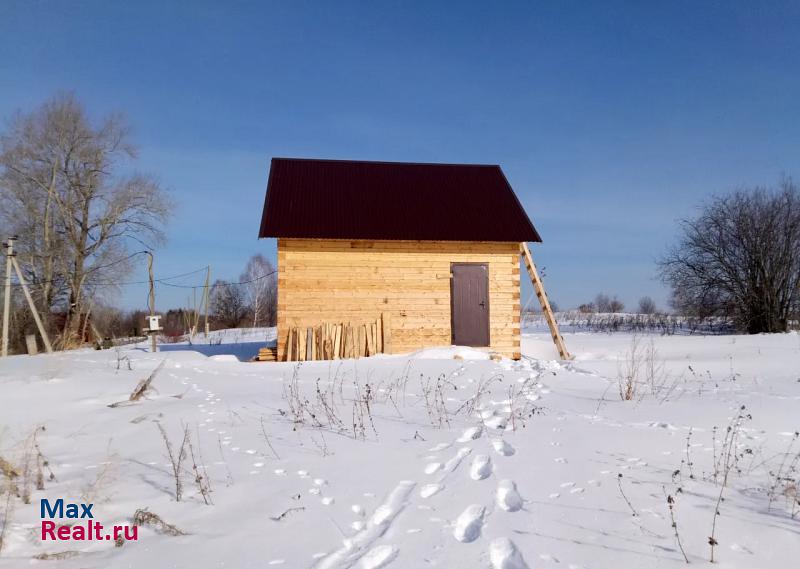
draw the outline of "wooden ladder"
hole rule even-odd
[[[528,273],[531,279],[535,292],[540,303],[552,337],[562,360],[569,360],[573,358],[569,353],[564,342],[563,338],[560,334],[556,320],[548,299],[542,282],[539,276],[534,262],[527,244],[524,242],[520,244],[520,252],[524,259]]]

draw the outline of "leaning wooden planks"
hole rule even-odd
[[[286,332],[286,345],[284,361],[303,361],[349,359],[372,356],[378,353],[391,353],[391,317],[384,312],[380,318],[364,322],[333,323],[327,322],[312,327],[289,327]]]

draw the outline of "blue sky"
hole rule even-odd
[[[169,243],[156,253],[156,274],[164,277],[212,264],[214,277],[236,278],[252,253],[274,256],[274,242],[256,240],[270,156],[288,156],[501,164],[545,242],[533,248],[551,297],[563,307],[574,306],[602,291],[618,294],[629,305],[647,293],[663,305],[668,294],[655,277],[654,261],[676,235],[676,220],[692,214],[706,196],[745,185],[774,184],[782,174],[800,176],[800,3],[794,2],[432,2],[45,2],[0,0],[0,116],[31,109],[59,90],[73,90],[95,116],[118,110],[128,114],[141,155],[136,168],[156,174],[179,205],[168,229]],[[186,291],[159,286],[158,307],[186,304]],[[126,286],[121,299],[125,307],[145,307],[145,289]],[[202,282],[196,275],[178,282]],[[146,276],[144,262],[135,276]]]

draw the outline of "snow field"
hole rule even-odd
[[[42,490],[32,489],[30,505],[15,499],[0,558],[0,567],[28,566],[36,554],[74,551],[74,556],[56,562],[59,567],[315,567],[327,569],[437,566],[517,569],[552,566],[574,568],[685,567],[671,524],[665,493],[675,496],[675,514],[682,543],[692,563],[707,562],[709,533],[720,485],[712,480],[725,429],[743,404],[752,418],[743,423],[737,448],[742,458],[727,486],[717,522],[717,558],[725,568],[790,567],[800,554],[800,526],[785,495],[769,503],[770,476],[800,426],[800,336],[657,337],[653,340],[672,386],[668,394],[620,401],[615,377],[630,348],[630,335],[570,334],[565,337],[575,362],[555,362],[547,334],[527,334],[523,340],[524,360],[493,362],[471,349],[439,349],[411,355],[338,362],[256,364],[203,355],[187,345],[153,355],[135,346],[123,349],[134,369],[118,368],[116,351],[13,357],[0,362],[0,456],[19,463],[32,430],[45,426],[36,438],[55,475]],[[142,526],[139,540],[119,547],[99,542],[42,543],[37,533],[40,497],[93,501],[95,517],[104,524],[129,523],[134,511],[145,507],[187,534],[175,536]],[[190,473],[184,478],[184,498],[178,503],[159,423],[176,445],[186,425],[211,485],[213,505],[205,505]],[[136,384],[167,358],[145,399],[113,408],[107,405],[125,400]],[[245,342],[269,333],[256,331],[240,337]],[[363,401],[369,384],[369,409]]]

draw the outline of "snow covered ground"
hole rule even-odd
[[[396,568],[607,568],[682,567],[685,563],[672,525],[666,495],[672,496],[680,543],[693,565],[707,563],[715,509],[722,489],[715,532],[717,564],[727,568],[795,568],[800,557],[800,508],[789,482],[774,486],[775,476],[800,428],[800,335],[653,337],[639,338],[633,363],[631,335],[565,334],[574,362],[558,362],[546,332],[523,336],[523,360],[494,362],[472,349],[438,349],[407,356],[382,356],[354,361],[302,363],[245,363],[247,350],[275,337],[271,331],[256,330],[239,337],[234,330],[204,344],[171,345],[154,355],[137,346],[114,350],[11,357],[0,363],[0,456],[18,470],[15,491],[31,500],[0,498],[1,567],[53,566],[72,567]],[[138,541],[42,541],[39,500],[93,503],[93,519],[105,525],[130,524],[136,510],[146,509],[184,534],[150,524],[139,528]],[[182,500],[177,502],[175,478],[159,425],[163,426],[177,455],[185,430],[193,445],[182,466]],[[638,363],[634,400],[621,401],[616,377]],[[126,402],[135,385],[162,364],[143,399]],[[210,505],[206,505],[191,464],[211,484]],[[43,490],[36,490],[37,468],[43,469]],[[733,420],[733,445],[724,441]],[[9,480],[0,473],[0,486],[9,488]],[[724,486],[725,461],[731,466]]]
[[[206,336],[201,333],[196,334],[194,338],[174,343],[161,344],[162,352],[185,351],[195,351],[207,356],[233,356],[240,361],[250,361],[257,355],[259,348],[269,345],[275,345],[276,335],[276,328],[241,328],[213,331]],[[146,348],[149,344],[145,342],[138,345]]]

